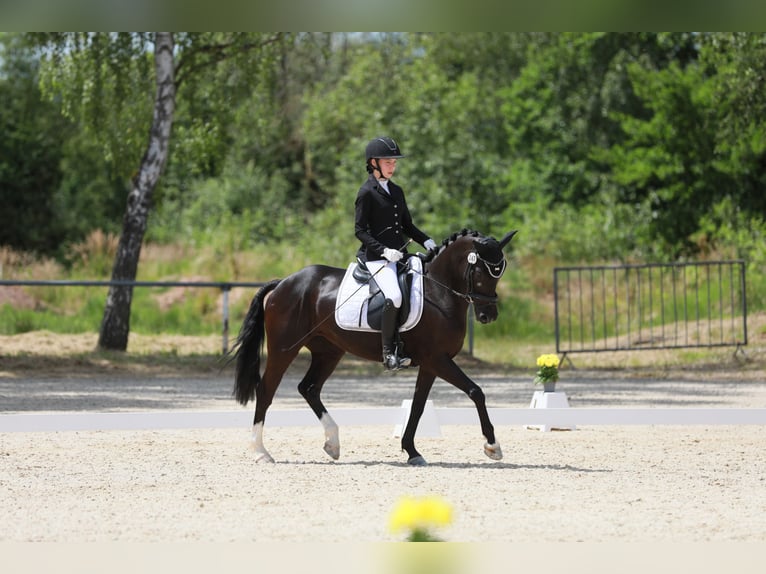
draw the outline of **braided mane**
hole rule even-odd
[[[455,242],[459,238],[468,236],[473,237],[482,237],[481,233],[477,231],[464,228],[460,231],[452,234],[443,240],[441,246],[439,246],[437,250],[430,251],[425,259],[424,258],[425,263],[430,263],[433,259],[444,251],[450,244]]]

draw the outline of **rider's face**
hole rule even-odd
[[[390,179],[393,175],[395,171],[397,163],[397,158],[380,158],[376,160],[379,168],[375,171],[378,171],[382,179]]]

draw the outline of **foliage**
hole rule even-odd
[[[64,116],[78,123],[78,127],[101,146],[104,157],[111,167],[127,179],[131,171],[135,169],[146,142],[146,132],[152,114],[153,79],[151,58],[147,55],[151,42],[150,33],[123,33],[55,33],[29,35],[43,47],[41,61],[41,86],[43,93],[52,99],[58,99]]]
[[[270,177],[262,170],[249,165],[234,169],[225,171],[222,178],[211,178],[192,182],[191,187],[182,194],[167,195],[154,216],[149,237],[161,241],[171,242],[175,237],[184,236],[195,245],[214,245],[224,242],[230,250],[237,251],[245,247],[298,235],[298,215],[290,207],[286,184],[277,172]]]
[[[199,255],[160,273],[193,275],[215,260],[214,275],[226,279],[272,278],[316,261],[343,267],[354,255],[353,198],[365,175],[362,153],[366,140],[382,132],[397,137],[407,155],[396,174],[417,224],[438,240],[465,226],[498,236],[513,228],[521,231],[512,253],[518,264],[501,284],[501,320],[480,330],[479,337],[509,337],[522,332],[536,339],[550,338],[550,269],[555,265],[612,262],[633,263],[726,256],[748,261],[748,299],[754,309],[763,306],[766,157],[766,35],[761,33],[476,33],[294,34],[281,36],[257,57],[235,49],[274,38],[267,34],[178,33],[179,93],[169,163],[157,192],[147,234],[149,245],[186,245]],[[119,231],[128,182],[143,150],[152,98],[152,69],[146,34],[80,34],[4,35],[0,90],[7,104],[0,114],[7,135],[0,144],[0,244],[52,256],[73,267],[74,275],[105,272],[108,256],[92,267],[74,254],[98,229],[109,235]],[[48,48],[32,52],[28,41]],[[89,75],[78,64],[91,63]]]
[[[673,259],[679,255],[691,253],[690,237],[698,227],[699,219],[708,204],[732,185],[716,167],[714,133],[707,128],[714,120],[710,99],[710,85],[698,67],[682,69],[675,64],[665,70],[659,71],[646,70],[638,66],[631,66],[633,87],[652,113],[645,119],[620,114],[622,128],[627,136],[625,142],[593,155],[612,166],[615,184],[619,185],[622,193],[632,201],[651,210],[650,237],[658,239],[662,242],[659,253]],[[656,145],[661,139],[663,146]]]
[[[766,176],[766,87],[766,34],[718,33],[702,35],[702,61],[711,70],[715,70],[713,87],[712,102],[717,117],[716,150],[716,167],[733,183],[724,194],[737,204],[744,213],[759,215],[766,213],[766,197],[763,192]]]
[[[65,233],[58,212],[50,199],[65,176],[60,166],[67,137],[71,136],[71,125],[58,113],[57,108],[42,97],[37,86],[37,64],[29,47],[19,37],[3,36],[0,45],[0,102],[0,125],[2,129],[0,146],[0,245],[10,245],[23,250],[54,251]]]
[[[0,49],[0,59],[3,63],[0,75],[0,90],[5,104],[0,112],[0,122],[4,127],[4,136],[0,145],[0,197],[4,206],[0,216],[0,243],[64,257],[67,241],[79,241],[97,228],[117,229],[125,201],[122,181],[105,159],[102,147],[70,118],[62,115],[58,104],[45,97],[38,84],[40,61],[29,38],[19,35],[6,35]]]
[[[710,208],[700,221],[700,228],[695,238],[702,251],[709,256],[715,253],[728,258],[740,259],[746,262],[747,282],[747,304],[749,309],[763,309],[766,304],[766,218],[762,215],[751,215],[739,205],[735,204],[732,198],[724,198]]]

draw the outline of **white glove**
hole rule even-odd
[[[430,239],[427,239],[423,245],[427,250],[434,250],[438,247],[434,240],[429,238]]]
[[[384,248],[383,257],[390,262],[397,262],[401,260],[403,256],[402,252],[398,250],[389,248]]]

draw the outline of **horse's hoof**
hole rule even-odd
[[[338,460],[340,455],[340,446],[337,444],[331,444],[327,441],[324,445],[324,451],[334,460]]]
[[[256,453],[255,463],[260,464],[266,464],[275,462],[273,458],[267,452]]]
[[[427,464],[426,460],[420,455],[408,459],[408,464],[412,466],[426,466]]]
[[[485,443],[484,448],[485,453],[490,459],[495,460],[501,460],[503,457],[502,451],[500,445],[496,443],[494,444]]]

